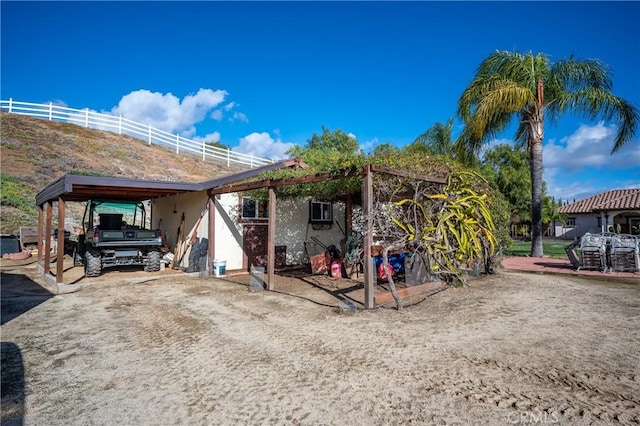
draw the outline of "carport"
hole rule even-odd
[[[66,210],[66,202],[84,202],[95,198],[129,201],[142,201],[177,195],[192,192],[204,191],[222,185],[226,185],[254,177],[266,171],[289,167],[307,167],[300,159],[287,159],[260,167],[219,177],[198,183],[192,183],[124,178],[82,175],[65,175],[45,187],[36,197],[36,204],[38,209],[38,268],[45,279],[55,285],[63,283],[64,229]],[[51,238],[53,227],[53,203],[57,201],[57,245],[55,274],[51,270]],[[209,252],[213,252],[213,238],[209,238],[210,242]]]
[[[199,183],[186,183],[176,182],[80,175],[65,175],[43,189],[36,197],[36,204],[38,208],[38,242],[38,268],[45,279],[53,284],[63,284],[64,230],[67,202],[84,202],[96,198],[103,198],[127,201],[142,201],[189,192],[201,190],[203,185]],[[53,203],[57,201],[57,243],[55,276],[51,270],[51,238],[53,227]]]

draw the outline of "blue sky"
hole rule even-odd
[[[456,113],[457,101],[482,60],[495,49],[548,54],[552,61],[574,55],[578,58],[597,58],[609,65],[614,81],[613,93],[640,107],[640,2],[173,2],[4,2],[0,2],[1,22],[1,98],[30,102],[53,102],[70,107],[117,114],[195,139],[219,141],[240,151],[270,158],[281,158],[292,144],[304,145],[313,133],[320,133],[323,126],[353,134],[365,151],[385,141],[402,147],[437,122],[444,123]],[[616,129],[615,123],[591,122],[581,117],[565,116],[557,124],[546,123],[544,147],[544,177],[551,195],[573,201],[609,189],[640,187],[640,134],[613,157],[609,155]],[[513,132],[504,132],[494,143],[511,141]],[[456,120],[454,138],[461,129],[460,120]]]

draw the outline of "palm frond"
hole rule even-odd
[[[612,89],[613,85],[607,65],[600,61],[595,59],[576,60],[570,58],[565,60],[561,60],[554,63],[550,71],[550,79],[553,84],[563,88],[565,91],[570,92],[578,91],[587,88],[602,88],[608,91]]]
[[[632,139],[635,135],[640,117],[637,108],[627,101],[614,95],[610,92],[602,87],[596,88],[586,88],[567,94],[558,100],[553,107],[560,112],[573,111],[581,114],[586,118],[592,121],[601,118],[606,121],[615,120],[619,125],[619,129],[610,154],[612,154],[619,150],[624,144]]]

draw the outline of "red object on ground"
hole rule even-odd
[[[331,276],[334,278],[342,278],[342,261],[339,259],[334,259],[331,264]]]
[[[378,268],[378,279],[382,281],[387,281],[387,275],[385,274],[384,267],[384,263],[381,263]],[[387,264],[387,268],[388,272],[391,277],[393,276],[393,267],[391,264]]]

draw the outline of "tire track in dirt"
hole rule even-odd
[[[553,368],[544,371],[531,367],[511,365],[488,359],[474,358],[457,353],[451,353],[452,357],[473,366],[476,374],[489,378],[499,376],[513,382],[527,384],[518,388],[531,389],[530,392],[514,390],[490,379],[473,380],[457,374],[436,383],[435,389],[473,401],[530,412],[545,412],[549,414],[559,414],[568,419],[615,421],[626,423],[640,423],[640,401],[637,396],[616,392],[610,392],[587,382],[588,376],[583,375],[584,379],[580,378],[579,374],[561,371]],[[621,376],[603,372],[599,379],[620,381],[625,380],[636,382],[637,376],[633,375]]]

